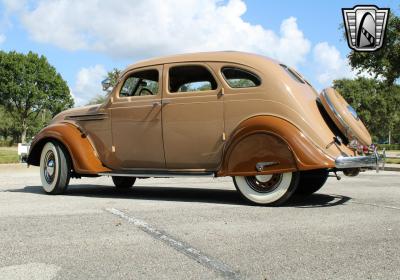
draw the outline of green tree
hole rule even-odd
[[[11,137],[12,135],[13,125],[13,121],[11,116],[10,115],[5,109],[3,106],[0,106],[0,136],[4,137],[3,138],[2,140],[7,141],[10,135]]]
[[[117,83],[120,76],[122,72],[122,71],[116,68],[112,69],[114,70],[108,72],[107,74],[107,78],[111,80],[110,81],[113,88]]]
[[[0,103],[12,117],[14,125],[19,128],[17,134],[20,141],[25,142],[29,130],[37,124],[39,116],[43,116],[44,109],[49,116],[53,116],[61,111],[73,106],[73,100],[67,85],[55,68],[48,63],[46,57],[38,55],[32,52],[25,54],[18,53],[14,51],[8,53],[0,51]]]
[[[360,72],[365,71],[371,74],[375,75],[375,77],[381,76],[384,78],[387,85],[393,85],[400,76],[400,18],[393,13],[389,13],[389,17],[386,32],[382,48],[373,52],[359,52],[352,50],[348,56],[349,62],[352,68]]]
[[[347,101],[356,111],[371,133],[374,141],[382,141],[388,139],[389,131],[396,137],[398,142],[400,139],[400,86],[398,85],[387,86],[386,83],[373,79],[361,78],[361,77],[353,80],[349,79],[334,80],[333,87],[340,92]]]

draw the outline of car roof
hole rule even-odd
[[[146,60],[140,61],[129,66],[125,69],[124,73],[132,69],[155,65],[165,64],[169,63],[192,62],[228,62],[246,65],[255,68],[259,68],[267,62],[274,64],[280,63],[279,62],[270,58],[263,56],[251,53],[236,51],[218,51],[216,52],[205,52],[189,53],[174,55],[159,57]]]

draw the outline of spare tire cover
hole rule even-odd
[[[353,107],[347,103],[345,99],[333,88],[327,88],[322,91],[319,98],[323,106],[333,121],[344,135],[351,141],[356,139],[360,144],[367,145],[371,145],[372,141],[371,136],[362,121],[361,121]]]

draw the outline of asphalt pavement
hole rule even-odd
[[[366,172],[355,178],[344,177],[339,181],[331,177],[322,190],[310,197],[296,197],[282,207],[260,207],[247,205],[235,190],[230,178],[201,178],[139,179],[132,190],[119,191],[113,187],[111,179],[106,177],[78,179],[71,180],[71,185],[65,195],[51,196],[43,193],[37,168],[26,168],[22,165],[0,165],[0,279],[255,279],[400,279],[400,173],[387,171],[378,173]]]

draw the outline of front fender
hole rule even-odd
[[[243,121],[232,134],[226,146],[221,167],[217,174],[219,176],[249,176],[263,174],[290,172],[301,170],[323,169],[336,167],[334,159],[322,152],[322,150],[311,142],[299,129],[289,122],[283,119],[272,116],[256,116]],[[261,162],[269,164],[261,171],[257,170],[256,165]]]
[[[51,141],[57,141],[63,145],[68,151],[71,158],[74,170],[76,173],[84,175],[95,174],[102,172],[110,171],[110,169],[104,167],[98,157],[98,155],[89,138],[74,124],[66,122],[56,123],[48,126],[41,130],[35,138],[31,145],[27,161],[27,164],[39,166],[40,164],[40,158],[42,149],[46,142]]]

